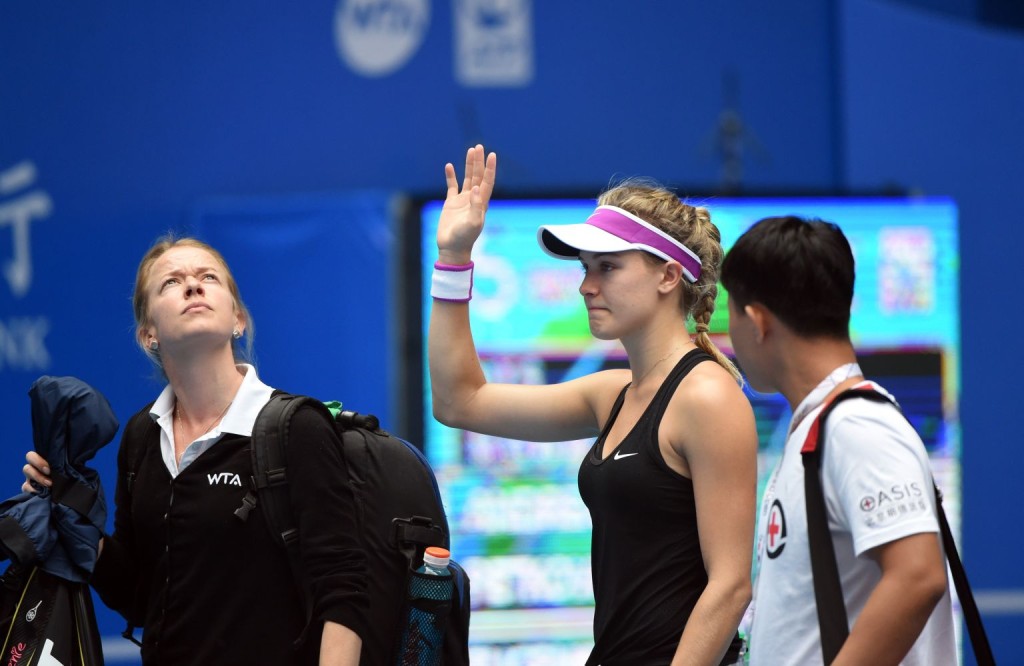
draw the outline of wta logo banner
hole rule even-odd
[[[334,28],[335,44],[341,59],[354,72],[362,76],[374,78],[388,76],[401,68],[413,57],[422,44],[430,19],[430,6],[428,0],[340,0],[335,13]]]
[[[532,18],[531,0],[455,0],[454,11],[456,79],[463,85],[469,87],[521,87],[532,83],[534,70]]]

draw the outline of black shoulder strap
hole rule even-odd
[[[126,424],[122,437],[121,444],[125,466],[123,479],[118,481],[125,484],[126,495],[130,497],[134,489],[134,484],[142,464],[146,446],[150,439],[151,431],[160,427],[152,419],[149,414],[152,403],[134,415]],[[129,619],[122,634],[124,638],[142,648],[142,642],[134,637],[135,625]]]
[[[152,403],[134,415],[126,424],[121,440],[124,453],[125,467],[123,481],[126,485],[126,490],[129,495],[133,492],[134,483],[142,463],[146,446],[149,441],[150,433],[159,427],[149,414]]]
[[[994,666],[995,662],[993,653],[984,628],[979,611],[967,578],[966,571],[959,556],[954,539],[942,506],[942,495],[936,484],[935,488],[937,512],[944,547],[951,571],[961,608],[971,641],[976,660],[979,666]]]
[[[890,398],[871,388],[855,387],[840,393],[821,411],[813,423],[801,451],[805,472],[805,496],[814,590],[821,636],[823,660],[826,665],[832,663],[848,636],[848,622],[833,544],[828,526],[827,513],[821,482],[821,459],[825,444],[824,425],[828,416],[838,404],[848,399],[861,398],[898,407]],[[977,663],[982,666],[995,665],[994,658],[942,505],[942,495],[933,479],[937,515],[943,544],[970,637]]]
[[[661,418],[667,409],[678,387],[690,372],[699,364],[706,361],[714,361],[713,357],[700,348],[695,348],[684,355],[671,370],[651,401],[650,414],[654,419],[648,422],[657,428]]]
[[[273,540],[288,549],[296,540],[297,534],[292,517],[287,485],[287,446],[291,420],[296,410],[304,404],[320,403],[308,397],[276,392],[258,414],[252,431],[251,458],[252,468],[251,491],[243,501],[243,506],[236,510],[236,515],[243,520],[247,519],[249,511],[259,502]]]
[[[250,480],[251,489],[243,499],[243,505],[234,512],[244,522],[252,509],[259,503],[273,541],[285,548],[296,586],[307,614],[307,626],[312,614],[311,598],[303,582],[297,527],[293,516],[288,488],[287,465],[287,444],[289,440],[292,417],[301,406],[309,405],[321,411],[325,417],[333,422],[333,418],[322,402],[306,396],[294,395],[276,391],[257,416],[251,436],[251,454],[252,476]],[[297,642],[304,641],[305,631]]]
[[[849,626],[833,543],[828,525],[827,512],[820,476],[820,462],[824,447],[824,421],[838,403],[853,396],[844,391],[822,410],[811,426],[810,432],[801,452],[804,469],[804,484],[808,534],[815,599],[820,632],[823,661],[826,666],[833,662],[848,637]]]

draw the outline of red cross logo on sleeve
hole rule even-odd
[[[781,554],[785,546],[787,535],[787,530],[785,516],[781,502],[776,498],[770,508],[766,529],[766,553],[770,559],[775,559]]]

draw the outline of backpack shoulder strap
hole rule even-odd
[[[244,522],[253,508],[259,503],[272,539],[286,550],[294,582],[306,613],[306,626],[296,642],[296,646],[304,642],[313,610],[311,596],[304,583],[299,544],[299,533],[293,515],[288,487],[287,464],[287,447],[291,430],[291,421],[297,410],[308,404],[322,412],[325,418],[333,423],[333,416],[322,402],[310,397],[276,391],[257,416],[251,436],[251,457],[252,475],[250,481],[250,490],[243,499],[243,504],[234,513]]]
[[[147,443],[150,442],[151,433],[160,426],[148,415],[153,403],[152,402],[130,418],[126,424],[122,435],[120,452],[123,462],[123,470],[119,470],[120,476],[117,483],[124,485],[126,499],[130,498],[134,488],[134,484],[142,464]],[[135,624],[129,619],[121,636],[142,648],[142,642],[134,636]]]
[[[246,520],[251,509],[259,502],[273,541],[289,549],[296,544],[297,532],[293,522],[287,483],[287,447],[292,417],[299,408],[306,404],[317,405],[321,409],[325,409],[321,403],[312,398],[275,391],[271,398],[258,414],[253,429],[251,439],[251,458],[252,468],[251,489],[243,500],[243,504],[235,513],[241,520]]]
[[[848,620],[833,543],[828,525],[827,511],[821,481],[820,464],[825,445],[824,424],[831,411],[844,400],[859,396],[855,392],[864,389],[850,389],[835,396],[820,412],[812,423],[801,452],[804,469],[804,484],[808,535],[815,600],[820,632],[822,653],[824,664],[831,664],[838,654],[848,636],[849,630]],[[867,390],[867,395],[883,396],[875,391]]]
[[[134,482],[141,466],[147,444],[150,440],[151,434],[159,429],[158,424],[148,415],[153,404],[152,402],[130,418],[126,424],[122,436],[121,447],[124,463],[124,478],[119,480],[124,482],[128,495],[132,494]]]
[[[899,409],[898,405],[887,396],[872,388],[863,385],[859,385],[843,391],[834,396],[824,407],[813,422],[801,450],[802,454],[824,450],[824,424],[829,414],[840,404],[848,399],[861,398],[876,402],[888,403]]]
[[[821,483],[821,457],[825,446],[824,423],[836,406],[846,400],[857,398],[890,404],[902,413],[898,406],[890,397],[868,386],[860,385],[837,394],[821,411],[812,424],[801,451],[805,474],[804,481],[809,543],[816,605],[821,637],[824,664],[829,664],[834,660],[848,636],[848,622],[833,544],[828,526],[827,511]],[[936,511],[944,549],[967,626],[977,663],[982,665],[995,664],[990,645],[942,505],[942,494],[933,480]]]

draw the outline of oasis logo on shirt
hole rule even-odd
[[[782,553],[786,544],[787,536],[787,529],[785,517],[781,502],[776,498],[772,504],[768,514],[768,518],[766,530],[766,553],[770,559],[775,559]]]
[[[919,482],[912,482],[893,486],[862,497],[859,503],[863,523],[871,528],[885,527],[908,517],[918,517],[926,514],[932,509]]]
[[[217,485],[221,485],[242,486],[240,477],[237,473],[225,472],[218,473],[211,473],[207,475],[210,486]]]
[[[896,484],[887,489],[882,489],[875,493],[863,497],[860,502],[860,506],[861,510],[866,512],[873,511],[888,503],[892,503],[912,498],[921,497],[923,493],[921,488],[918,482],[914,481],[907,484]]]

